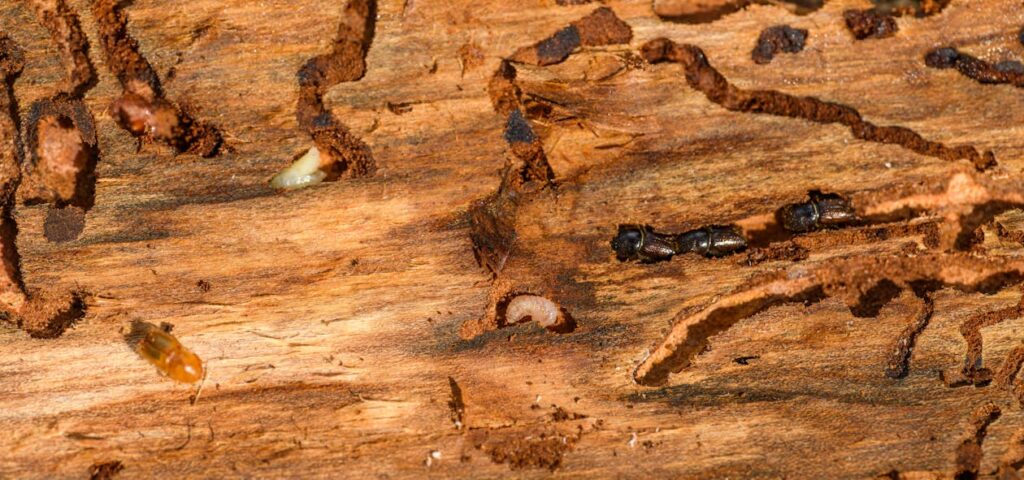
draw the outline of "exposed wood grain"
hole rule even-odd
[[[377,172],[282,194],[269,188],[268,179],[312,144],[294,115],[300,89],[295,74],[308,59],[331,52],[345,1],[137,0],[126,7],[130,30],[169,98],[222,133],[227,148],[212,158],[180,153],[161,143],[142,143],[118,126],[106,109],[124,90],[106,64],[89,1],[73,0],[100,80],[83,97],[95,119],[99,154],[95,200],[78,239],[57,243],[43,236],[47,205],[16,206],[21,271],[26,287],[87,291],[88,315],[57,339],[36,339],[5,323],[0,331],[0,478],[86,478],[106,462],[121,462],[123,478],[173,477],[418,478],[425,476],[720,477],[868,478],[884,474],[948,477],[964,466],[959,448],[989,401],[1003,413],[971,442],[970,461],[982,475],[1019,468],[1023,413],[1011,387],[947,388],[938,373],[962,366],[967,346],[959,328],[966,318],[1019,304],[1017,288],[987,294],[941,289],[930,294],[934,309],[928,326],[916,339],[910,371],[899,381],[883,375],[890,348],[921,306],[909,296],[897,297],[871,318],[855,318],[841,299],[777,306],[738,322],[710,340],[710,348],[659,388],[636,385],[631,374],[680,317],[688,317],[760,277],[791,267],[793,259],[746,262],[742,255],[712,260],[690,254],[652,265],[617,262],[609,245],[619,223],[654,224],[668,232],[770,216],[782,204],[804,200],[809,189],[867,194],[942,181],[969,163],[926,156],[902,147],[857,140],[845,126],[726,109],[689,87],[678,64],[645,64],[639,48],[656,37],[699,46],[722,76],[743,91],[774,90],[854,107],[871,123],[909,128],[931,141],[992,151],[1000,164],[982,174],[996,178],[1017,177],[1024,167],[1024,99],[1013,85],[983,85],[955,71],[928,68],[924,55],[946,45],[993,64],[1024,57],[1018,36],[1024,17],[1019,1],[955,1],[933,17],[900,16],[895,36],[857,41],[847,29],[842,12],[870,4],[837,0],[803,16],[774,5],[752,5],[708,23],[685,24],[661,20],[648,0],[616,0],[564,7],[552,1],[381,0],[364,77],[330,87],[322,103],[371,149]],[[601,7],[610,7],[634,32],[629,45],[585,47],[556,66],[515,65],[527,115],[542,143],[557,184],[518,203],[515,241],[499,283],[474,260],[466,211],[497,189],[509,149],[503,135],[508,117],[495,112],[486,87],[502,60]],[[62,52],[26,1],[0,2],[0,29],[26,49],[25,69],[12,87],[22,114],[67,81]],[[205,360],[208,375],[201,390],[164,379],[123,342],[131,320],[173,323],[175,336]],[[573,316],[575,330],[559,334],[526,322],[463,339],[460,328],[481,318],[499,290],[547,295]],[[796,240],[814,263],[858,255],[901,254],[927,236],[912,227],[893,235],[857,230],[815,232]],[[781,23],[809,31],[804,50],[757,66],[750,56],[761,30]],[[985,366],[996,372],[1020,344],[1024,318],[982,327]],[[984,256],[1021,258],[1024,246],[985,225]],[[1024,215],[1015,210],[998,217],[1006,231],[1024,231]]]

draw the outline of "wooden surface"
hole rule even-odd
[[[711,349],[661,387],[638,386],[631,374],[681,313],[697,311],[760,275],[791,266],[786,260],[747,266],[744,255],[713,260],[686,255],[657,265],[620,264],[608,246],[618,223],[650,223],[671,232],[768,213],[814,188],[853,193],[937,180],[966,165],[854,138],[847,127],[726,110],[687,86],[680,65],[637,63],[631,52],[658,36],[701,47],[716,68],[737,87],[813,96],[853,107],[874,124],[907,126],[929,140],[993,151],[1000,165],[986,175],[1016,177],[1024,166],[1024,95],[1011,85],[982,85],[951,70],[928,69],[922,59],[927,50],[948,45],[990,61],[1024,58],[1017,36],[1024,14],[1019,1],[957,1],[930,18],[900,17],[896,36],[856,42],[842,24],[842,10],[869,4],[839,0],[801,17],[779,6],[754,5],[705,24],[662,21],[644,0],[602,2],[634,29],[631,45],[587,48],[557,66],[517,68],[526,98],[551,104],[552,114],[532,119],[560,185],[519,207],[515,259],[501,275],[514,288],[541,284],[576,319],[576,330],[560,335],[526,324],[463,339],[459,328],[484,316],[493,284],[473,258],[466,213],[471,204],[495,191],[508,149],[485,86],[501,59],[595,10],[596,5],[559,6],[548,0],[522,2],[383,0],[364,78],[332,87],[323,102],[373,150],[377,174],[287,193],[271,191],[266,181],[311,144],[296,122],[297,70],[309,58],[330,50],[344,2],[305,0],[167,2],[139,0],[127,7],[130,31],[160,76],[167,95],[221,130],[230,149],[215,158],[177,155],[159,144],[138,145],[105,111],[122,88],[104,65],[88,3],[71,1],[90,40],[100,81],[84,98],[96,118],[100,149],[96,200],[78,240],[51,244],[42,235],[47,206],[17,206],[18,242],[26,286],[58,286],[88,291],[86,317],[57,339],[35,339],[6,324],[0,338],[0,478],[86,478],[92,465],[120,460],[125,478],[321,477],[386,478],[451,477],[704,477],[868,478],[894,471],[922,476],[952,476],[960,444],[988,401],[1002,410],[981,443],[981,473],[995,473],[1024,417],[1014,397],[996,386],[946,388],[937,373],[959,365],[966,346],[957,328],[971,314],[1016,305],[1020,294],[1012,288],[990,295],[941,290],[934,294],[934,317],[919,338],[907,378],[894,381],[883,374],[888,347],[919,307],[910,296],[897,297],[874,318],[854,318],[840,299],[777,307],[740,322],[711,341]],[[14,87],[21,109],[55,92],[65,73],[49,35],[22,1],[0,3],[0,28],[26,48],[27,68]],[[122,337],[132,320],[173,323],[176,336],[205,360],[208,374],[201,391],[165,379],[127,347]],[[914,236],[872,242],[831,240],[836,231],[808,235],[809,264],[835,257],[900,251]],[[756,66],[749,55],[762,28],[783,23],[810,30],[805,50]],[[985,365],[996,368],[1021,339],[1024,318],[983,328]],[[987,233],[988,255],[1022,255],[1021,246]],[[1024,217],[1014,212],[999,219],[1009,230],[1024,230]]]

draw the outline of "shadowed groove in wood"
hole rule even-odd
[[[664,38],[651,40],[642,46],[641,53],[648,62],[657,63],[668,61],[681,64],[684,68],[686,80],[690,87],[701,92],[711,101],[729,110],[753,113],[760,113],[797,118],[820,123],[838,123],[848,127],[855,138],[879,143],[899,145],[917,153],[949,161],[965,159],[971,162],[977,170],[984,171],[997,163],[992,152],[979,153],[975,147],[967,145],[950,148],[941,143],[927,140],[909,128],[894,126],[878,126],[862,119],[861,114],[854,108],[836,103],[823,101],[813,97],[798,97],[776,91],[754,90],[743,90],[734,86],[711,65],[700,48],[692,45],[681,45]]]
[[[71,205],[79,208],[86,212],[94,206],[95,200],[96,176],[95,171],[99,156],[99,151],[93,118],[81,98],[58,95],[57,97],[41,99],[33,103],[28,115],[24,133],[28,159],[27,172],[22,186],[26,204],[51,203],[60,208]],[[76,138],[76,142],[69,142],[68,137]]]
[[[376,165],[370,148],[350,131],[323,103],[323,97],[329,88],[340,83],[359,81],[366,73],[365,58],[373,40],[377,14],[377,0],[349,0],[343,10],[331,52],[311,58],[298,70],[299,96],[296,109],[296,117],[301,128],[305,129],[322,155],[329,159],[320,161],[320,169],[326,173],[325,181],[333,181],[342,176],[359,177],[371,175],[376,171]]]
[[[870,300],[856,293],[869,291],[881,281],[890,281],[897,285],[924,286],[931,290],[944,286],[966,291],[989,291],[1020,282],[1024,279],[1024,263],[1017,261],[996,262],[985,259],[978,259],[962,254],[929,254],[912,257],[853,257],[814,266],[797,266],[779,274],[777,278],[727,296],[694,315],[678,318],[671,330],[655,351],[642,361],[634,373],[635,381],[645,385],[663,384],[672,373],[689,366],[695,356],[705,349],[709,338],[722,332],[741,320],[779,303],[816,300],[825,296],[844,295],[851,308]],[[889,361],[889,369],[896,374],[904,358],[909,358],[913,337],[926,325],[931,309],[925,304],[922,315],[916,316],[917,320],[901,334],[894,356]]]
[[[97,80],[95,69],[88,55],[89,49],[88,39],[82,30],[78,16],[65,0],[31,0],[31,5],[35,10],[39,20],[49,32],[51,39],[58,47],[66,73],[65,85],[60,89],[72,98],[80,98],[91,88],[96,84]]]
[[[117,78],[123,89],[123,94],[110,105],[111,113],[120,126],[135,136],[160,141],[180,152],[192,153],[205,157],[216,156],[223,145],[223,137],[217,128],[195,120],[192,115],[165,97],[158,75],[146,58],[141,54],[138,43],[128,32],[128,17],[124,9],[123,0],[92,0],[92,15],[97,21],[100,43],[105,54],[107,67]]]
[[[19,133],[17,100],[12,86],[24,67],[24,51],[11,37],[0,33],[0,243],[2,266],[0,274],[0,306],[7,312],[17,312],[27,300],[22,279],[16,241],[18,228],[13,215],[16,200],[15,195],[21,180],[21,149]]]
[[[983,456],[982,443],[987,435],[987,428],[1002,415],[1001,409],[993,403],[988,402],[976,408],[965,431],[964,438],[956,450],[954,478],[958,480],[967,480],[977,478],[980,470]]]
[[[959,367],[943,373],[943,379],[948,387],[958,387],[968,385],[982,386],[987,384],[993,379],[991,370],[983,366],[983,339],[980,329],[992,326],[1007,320],[1019,317],[1024,306],[1024,297],[1023,295],[1017,305],[973,315],[962,322],[958,329],[967,346],[963,364]],[[1012,367],[1013,361],[1013,351],[1004,360],[1003,368],[998,375],[997,385],[1006,387],[1015,375],[1017,367]]]
[[[496,276],[500,273],[515,243],[515,216],[518,205],[528,193],[555,186],[555,174],[544,151],[542,139],[536,134],[530,122],[525,116],[521,89],[516,82],[517,71],[512,62],[549,65],[563,62],[578,47],[629,43],[633,30],[607,7],[600,7],[549,38],[531,46],[519,48],[509,59],[503,59],[489,81],[487,89],[495,112],[507,118],[503,135],[510,154],[502,171],[499,187],[495,193],[473,204],[469,209],[470,233],[474,255],[480,265]],[[566,44],[568,36],[572,41]]]
[[[910,361],[917,338],[927,326],[934,312],[934,303],[929,294],[923,291],[913,293],[916,300],[915,309],[908,324],[895,340],[885,368],[885,373],[889,378],[898,379],[905,377],[909,371]]]

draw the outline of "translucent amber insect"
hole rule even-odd
[[[169,328],[161,328],[150,323],[137,321],[133,323],[131,332],[127,337],[130,344],[140,356],[154,365],[164,374],[174,380],[187,383],[194,383],[203,377],[203,367],[201,359],[194,353],[182,345],[174,336],[169,333]]]

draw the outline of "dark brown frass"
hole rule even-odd
[[[885,38],[893,36],[898,30],[898,25],[893,15],[889,13],[881,12],[873,8],[861,10],[846,10],[843,15],[846,24],[849,31],[853,34],[856,39],[861,40],[869,38]]]
[[[803,50],[808,34],[808,30],[792,28],[788,25],[778,25],[766,29],[761,32],[757,43],[752,52],[752,58],[756,64],[769,64],[776,54],[780,52],[791,53],[796,53]]]
[[[1019,88],[1024,87],[1024,68],[1019,62],[1010,60],[993,64],[962,52],[952,47],[944,47],[934,49],[926,53],[924,60],[928,67],[938,69],[947,69],[954,68],[963,75],[982,84],[1009,84]]]
[[[974,146],[966,145],[950,147],[942,143],[928,140],[913,130],[899,126],[879,126],[862,118],[861,113],[853,107],[808,96],[797,96],[770,90],[743,90],[732,84],[712,66],[704,52],[698,46],[676,43],[666,38],[658,38],[645,43],[641,48],[641,54],[649,63],[672,62],[684,66],[686,83],[692,88],[701,92],[711,101],[731,111],[759,113],[803,119],[824,124],[837,123],[848,127],[855,138],[885,144],[896,144],[915,152],[949,161],[964,159],[970,161],[979,172],[998,165],[992,151],[979,152]]]

